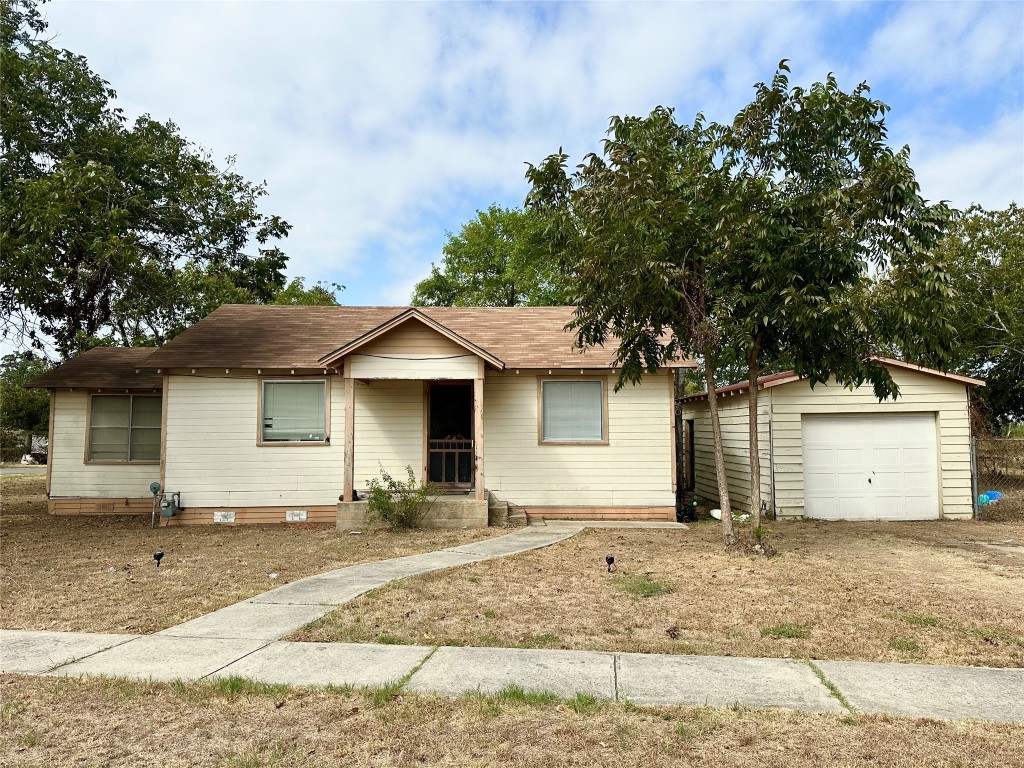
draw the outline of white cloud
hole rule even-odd
[[[903,4],[890,21],[873,35],[865,57],[872,72],[899,78],[909,87],[917,89],[952,89],[978,85],[1020,69],[1024,40],[1024,7],[1019,3],[984,3],[964,2],[918,3]]]
[[[575,156],[598,148],[610,114],[645,113],[658,104],[675,105],[684,121],[701,109],[712,119],[728,119],[752,96],[752,83],[770,77],[779,58],[792,58],[795,81],[809,82],[835,70],[845,87],[869,76],[949,77],[955,65],[959,88],[978,87],[987,75],[1020,70],[1022,54],[1000,14],[986,6],[913,5],[904,7],[874,38],[864,61],[843,60],[830,43],[838,27],[857,14],[876,12],[874,4],[597,4],[143,3],[58,2],[44,7],[60,44],[87,56],[93,68],[112,82],[127,113],[175,119],[187,136],[220,155],[237,154],[239,170],[250,179],[269,181],[268,211],[280,213],[295,226],[284,248],[292,257],[290,273],[347,283],[346,304],[406,301],[414,278],[423,276],[438,253],[445,232],[495,200],[514,205],[525,196],[524,161],[537,161],[562,145]],[[936,196],[957,199],[976,190],[999,206],[1000,195],[1018,196],[1010,136],[1022,117],[1014,113],[982,137],[949,130],[952,118],[907,127]],[[956,157],[985,157],[986,172],[945,171],[935,148],[945,147]],[[955,44],[962,63],[946,63],[947,45]],[[997,42],[1009,64],[985,50]]]
[[[1024,202],[1024,111],[1000,118],[978,135],[966,135],[954,130],[921,135],[916,141],[910,141],[913,148],[912,161],[924,196],[932,200],[947,199],[956,207],[965,208],[974,202],[990,209],[1002,209],[1011,201]]]

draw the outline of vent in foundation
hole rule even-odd
[[[214,511],[213,518],[214,523],[235,523],[235,510],[220,510],[218,511]]]

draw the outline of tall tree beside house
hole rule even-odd
[[[714,389],[720,339],[714,269],[728,245],[719,230],[720,211],[728,202],[733,181],[714,161],[718,135],[699,118],[692,126],[678,126],[670,109],[658,108],[647,117],[612,118],[602,154],[590,154],[572,174],[567,171],[568,156],[561,151],[526,171],[532,187],[527,204],[540,210],[550,223],[545,236],[552,255],[572,283],[572,298],[578,307],[573,325],[580,345],[588,348],[616,338],[620,387],[688,354],[702,355],[707,386]],[[735,542],[716,399],[710,398],[711,417],[725,544],[730,548]]]
[[[886,144],[885,104],[871,98],[864,82],[847,94],[832,75],[807,89],[790,85],[784,60],[769,84],[757,84],[755,98],[721,134],[722,164],[735,184],[721,223],[729,244],[728,255],[718,265],[727,356],[746,364],[749,387],[749,455],[751,478],[751,510],[756,525],[760,522],[761,506],[757,378],[782,355],[791,359],[796,372],[809,378],[812,385],[833,378],[846,387],[871,382],[878,398],[895,397],[899,392],[884,366],[872,363],[871,354],[891,345],[912,361],[942,367],[948,361],[952,330],[943,310],[952,295],[945,259],[936,250],[952,211],[943,203],[931,205],[921,197],[906,147],[896,152]],[[882,304],[869,302],[872,273],[893,300]]]
[[[207,153],[182,136],[175,125],[143,116],[131,124],[113,104],[115,93],[103,79],[89,69],[85,58],[52,46],[37,5],[31,0],[3,0],[0,10],[0,248],[5,256],[0,264],[0,334],[40,350],[49,337],[63,358],[73,354],[91,339],[114,333],[127,337],[138,335],[127,320],[137,308],[151,309],[149,333],[157,338],[181,323],[191,295],[181,288],[197,286],[208,300],[238,288],[249,301],[270,301],[285,285],[286,256],[276,245],[291,229],[285,220],[258,209],[267,186],[249,182],[235,171],[233,158],[219,168]]]
[[[41,360],[25,354],[9,354],[0,359],[0,442],[4,459],[17,459],[20,455],[32,452],[33,438],[46,436],[48,432],[49,416],[49,396],[46,390],[24,388],[24,384],[47,370],[50,366]]]
[[[544,241],[545,223],[536,210],[504,208],[493,204],[485,211],[478,211],[476,217],[463,225],[458,234],[448,233],[440,265],[434,263],[430,275],[415,286],[411,302],[416,306],[552,306],[566,303],[568,296],[556,263],[548,259]]]
[[[948,259],[956,297],[944,314],[954,327],[954,342],[951,355],[953,368],[969,375],[985,379],[987,385],[977,391],[984,415],[993,429],[1005,432],[1012,423],[1024,423],[1024,209],[1012,203],[1006,210],[990,211],[975,205],[957,215],[939,248]]]

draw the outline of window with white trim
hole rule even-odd
[[[160,461],[161,441],[162,399],[159,395],[98,395],[91,396],[90,409],[88,457],[90,461],[155,462]]]
[[[327,442],[326,416],[326,380],[285,381],[264,381],[262,384],[261,440],[265,443],[284,442]]]
[[[541,380],[541,441],[545,443],[606,443],[604,419],[604,382],[600,380]]]

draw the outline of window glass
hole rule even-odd
[[[600,442],[604,440],[603,427],[603,383],[599,381],[542,381],[542,441],[547,442]]]
[[[89,459],[103,461],[158,461],[160,457],[161,413],[161,397],[136,395],[94,395],[91,400],[89,447]]]
[[[326,438],[326,381],[298,381],[278,382],[264,381],[263,387],[262,440],[266,442],[293,442],[306,441],[323,442]]]

